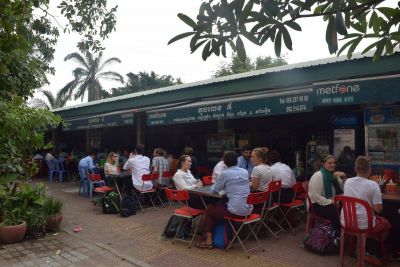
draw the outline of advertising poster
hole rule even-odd
[[[343,150],[345,146],[351,147],[350,148],[353,152],[355,148],[355,129],[334,129],[334,147],[333,152],[335,157],[338,158]]]

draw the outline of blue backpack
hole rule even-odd
[[[228,246],[229,242],[232,237],[232,230],[228,222],[226,221],[221,221],[214,227],[213,232],[213,246],[217,248],[224,249]]]

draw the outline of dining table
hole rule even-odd
[[[214,198],[223,199],[225,195],[223,194],[221,194],[212,190],[211,189],[212,185],[203,185],[205,186],[198,187],[191,189],[187,190],[191,193],[194,194],[199,195],[200,198],[205,208],[207,208],[207,205],[204,199],[204,197],[210,197]]]
[[[387,242],[391,245],[394,250],[400,250],[400,187],[398,182],[398,184],[393,192],[389,192],[385,189],[382,194],[383,206],[383,211],[381,215],[389,220],[391,224],[391,228],[387,238]]]
[[[124,192],[129,194],[128,189],[129,191],[129,187],[131,191],[132,189],[132,179],[131,181],[132,173],[129,171],[122,171],[118,173],[108,174],[105,177],[113,179],[115,185],[118,193],[120,197],[120,199],[122,199],[122,195]],[[120,188],[120,186],[121,185],[124,187]]]

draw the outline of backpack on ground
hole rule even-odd
[[[338,231],[333,227],[331,223],[327,222],[318,224],[311,230],[310,234],[306,236],[303,242],[306,249],[312,252],[322,255],[335,254],[339,253],[340,246],[339,245],[339,240],[340,242]]]
[[[113,192],[109,192],[111,193],[107,193],[101,200],[102,204],[102,212],[106,214],[118,214],[120,211],[120,198],[118,194],[119,193]]]
[[[136,200],[131,196],[126,196],[122,198],[120,202],[120,215],[124,217],[126,217],[137,214],[136,213]]]
[[[224,221],[221,221],[214,227],[213,232],[213,239],[212,243],[214,247],[222,249],[226,249],[232,237],[232,230],[228,222]]]
[[[177,232],[177,237],[183,239],[188,236],[191,230],[191,224],[188,219],[185,218],[172,215],[169,220],[166,226],[162,235],[163,237],[170,238],[174,238]],[[187,220],[181,224],[182,220]]]

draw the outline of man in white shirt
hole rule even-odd
[[[150,160],[147,156],[143,156],[144,152],[144,146],[141,144],[137,144],[135,151],[135,155],[131,153],[128,160],[123,167],[124,170],[131,170],[132,174],[132,179],[133,185],[137,190],[144,191],[150,190],[153,186],[153,183],[151,181],[147,181],[143,182],[142,179],[142,174],[150,174]]]
[[[227,167],[222,159],[221,161],[216,164],[213,170],[212,177],[212,181],[213,185],[217,181],[219,176],[223,170],[227,169]]]
[[[374,181],[368,179],[371,173],[370,160],[364,156],[359,156],[355,162],[355,169],[357,176],[346,180],[344,187],[344,195],[361,199],[369,203],[375,213],[381,213],[383,209],[382,200],[382,195],[378,184]],[[373,232],[385,240],[391,227],[390,223],[386,218],[379,216],[373,214]],[[364,229],[368,228],[367,215],[366,210],[361,206],[357,205],[356,209],[358,225],[360,229]],[[341,221],[343,225],[343,214],[341,214]]]

